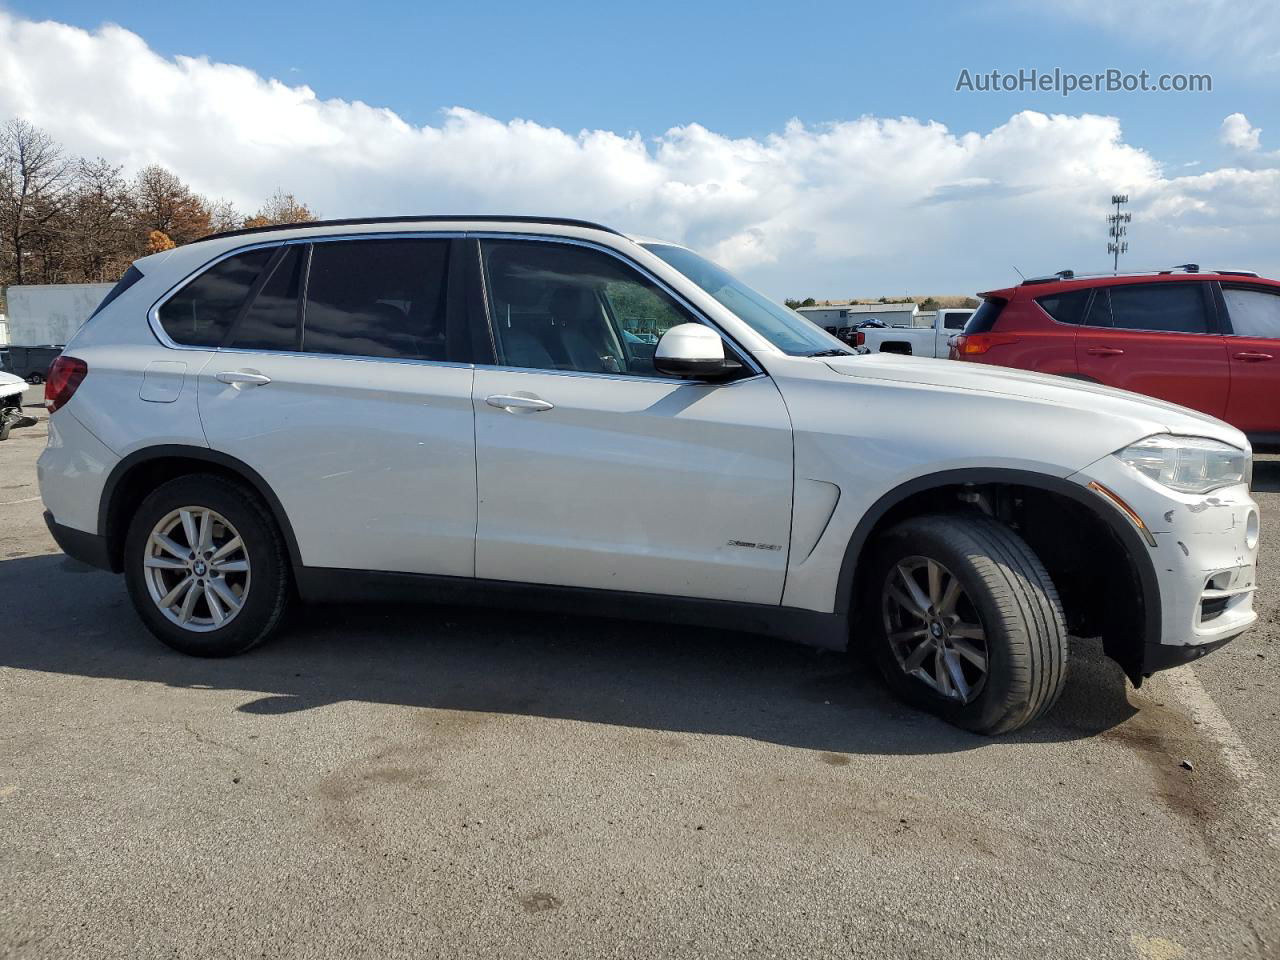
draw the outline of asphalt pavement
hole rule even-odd
[[[0,444],[0,957],[595,957],[1232,958],[1280,956],[1280,536],[1280,458],[1260,459],[1255,484],[1264,515],[1259,626],[1203,662],[1155,677],[1136,692],[1092,641],[1075,642],[1069,690],[1050,716],[1013,736],[991,740],[959,731],[892,701],[871,671],[838,655],[731,632],[474,608],[316,608],[299,613],[284,635],[240,659],[190,660],[159,645],[134,617],[120,579],[63,558],[43,527],[33,465],[45,441],[44,422]]]

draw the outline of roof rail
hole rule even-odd
[[[570,218],[515,215],[421,215],[415,216],[364,217],[321,220],[290,224],[279,224],[244,228],[211,234],[191,242],[196,243],[211,240],[269,232],[295,230],[317,227],[332,227],[423,222],[462,222],[485,221],[513,223],[543,224],[578,227],[598,230],[621,236],[620,231],[594,222]]]
[[[1021,285],[1032,285],[1050,283],[1076,279],[1152,275],[1171,275],[1175,273],[1196,274],[1205,273],[1214,275],[1256,277],[1260,276],[1256,272],[1245,270],[1203,270],[1199,264],[1187,263],[1165,268],[1132,269],[1121,271],[1107,271],[1092,273],[1081,273],[1070,270],[1063,270],[1053,274],[1025,279]]]

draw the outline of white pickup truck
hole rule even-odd
[[[974,311],[970,308],[946,308],[937,310],[932,326],[864,326],[853,329],[853,346],[866,346],[869,351],[930,357],[947,358],[949,349],[948,340],[961,332]]]

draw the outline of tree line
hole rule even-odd
[[[134,259],[226,230],[317,220],[317,215],[291,194],[279,189],[256,212],[244,216],[227,200],[211,200],[196,193],[174,173],[153,163],[127,179],[119,166],[100,158],[70,156],[54,138],[23,119],[12,119],[0,127],[0,292],[10,284],[114,282]]]

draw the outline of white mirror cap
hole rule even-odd
[[[725,357],[723,340],[717,332],[709,327],[698,323],[685,323],[670,328],[662,335],[655,349],[655,360],[702,361],[723,361]]]

